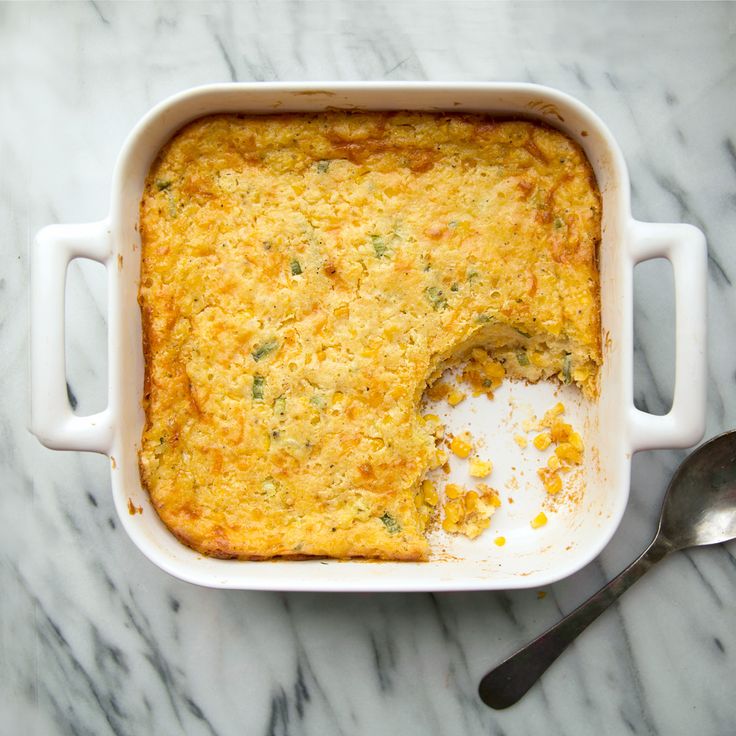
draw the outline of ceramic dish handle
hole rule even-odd
[[[68,399],[66,379],[65,350],[65,293],[67,266],[74,258],[85,258],[97,261],[108,267],[110,258],[110,235],[107,221],[82,225],[55,225],[44,228],[37,235],[31,252],[31,429],[43,444],[52,449],[82,450],[107,453],[111,446],[113,431],[112,413],[109,407],[99,413],[87,416],[79,416],[74,413]]]
[[[693,226],[684,224],[658,224],[633,221],[630,242],[633,264],[660,257],[669,260],[673,267],[676,311],[675,386],[671,410],[663,416],[653,415],[631,406],[629,410],[629,430],[630,444],[633,451],[663,448],[688,447],[698,442],[702,437],[705,425],[706,389],[706,306],[707,252],[703,233]]]

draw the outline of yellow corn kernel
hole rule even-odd
[[[463,488],[456,484],[452,483],[448,483],[445,487],[445,495],[450,499],[457,499],[463,492]]]
[[[527,354],[531,363],[536,367],[544,367],[547,359],[545,354],[535,351],[528,350]]]
[[[468,457],[473,450],[472,444],[461,437],[457,436],[452,439],[450,446],[451,451],[457,456],[464,459]]]
[[[451,523],[455,523],[461,519],[464,515],[464,507],[461,499],[456,499],[458,500],[451,501],[445,504],[444,508],[445,514],[445,521],[449,521]]]
[[[522,435],[515,435],[514,440],[519,447],[523,449],[527,447],[528,443],[528,442],[527,438]]]
[[[560,460],[567,463],[567,464],[574,465],[580,464],[582,460],[582,453],[578,450],[574,448],[572,444],[566,442],[561,444],[556,448],[555,453]]]
[[[535,518],[531,520],[530,525],[535,529],[539,528],[543,526],[547,523],[547,518],[544,512],[540,512]]]
[[[469,472],[470,476],[478,478],[484,478],[491,474],[493,469],[493,465],[491,461],[485,461],[474,455],[470,460],[469,467]]]
[[[453,407],[464,401],[467,396],[466,394],[453,388],[449,393],[447,397],[447,402]]]
[[[427,504],[435,507],[438,501],[438,496],[435,484],[429,480],[424,480],[421,487],[424,499]]]
[[[476,510],[478,506],[479,496],[475,491],[468,491],[464,497],[464,503],[466,511],[470,512]]]
[[[504,546],[506,542],[506,538],[502,536],[499,536],[495,538],[494,542],[498,547]]]
[[[439,416],[438,416],[434,414],[427,414],[423,416],[423,419],[425,423],[430,423],[435,424],[440,422]]]
[[[333,394],[332,400],[332,404],[336,404],[343,400],[344,396],[343,392],[337,391]]]
[[[548,468],[553,471],[559,470],[561,463],[559,458],[555,453],[548,458],[547,463]]]
[[[550,495],[554,495],[558,493],[562,490],[562,481],[558,474],[552,474],[544,481],[544,485],[546,492]]]
[[[583,442],[581,437],[579,433],[574,430],[570,435],[568,439],[569,443],[578,451],[582,452],[583,448]]]
[[[550,434],[545,432],[537,435],[534,439],[533,442],[534,445],[538,450],[543,451],[547,449],[551,443],[552,440]]]
[[[345,304],[335,307],[334,313],[335,317],[341,318],[349,316],[349,305]]]
[[[324,350],[319,350],[317,353],[317,357],[319,362],[323,362],[325,360],[326,356],[326,351]]]
[[[550,434],[553,442],[557,443],[566,442],[572,433],[572,426],[560,420],[555,420],[552,425]]]
[[[416,509],[420,509],[424,504],[424,498],[421,492],[421,491],[417,493],[416,492],[414,499]]]

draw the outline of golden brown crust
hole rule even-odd
[[[141,204],[142,267],[139,298],[143,322],[145,426],[140,457],[141,477],[162,520],[182,542],[209,556],[246,559],[317,556],[423,560],[429,555],[423,518],[414,505],[414,492],[437,453],[416,406],[429,377],[476,345],[485,345],[506,367],[506,374],[532,380],[548,378],[577,382],[589,396],[595,394],[600,352],[597,248],[600,235],[600,199],[590,167],[578,146],[557,131],[530,122],[493,120],[482,116],[420,113],[329,113],[313,115],[213,116],[190,123],[167,144],[150,170]]]

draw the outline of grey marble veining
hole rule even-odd
[[[215,81],[358,79],[499,80],[544,82],[575,95],[599,113],[619,140],[631,169],[634,215],[644,220],[693,222],[706,232],[710,248],[708,435],[736,426],[736,11],[735,4],[376,2],[117,3],[0,3],[0,360],[0,519],[0,733],[14,734],[475,734],[641,734],[727,736],[736,732],[736,549],[733,545],[681,554],[663,563],[581,638],[519,706],[506,712],[490,712],[476,697],[477,682],[486,669],[576,605],[633,557],[651,536],[664,487],[684,451],[645,453],[635,457],[631,501],[620,531],[598,560],[538,598],[537,591],[430,595],[335,595],[251,593],[203,590],[174,580],[144,560],[120,529],[112,507],[106,458],[47,451],[28,433],[28,244],[35,230],[49,222],[86,222],[106,215],[112,167],[125,135],[150,105],[187,86]],[[654,412],[666,409],[673,381],[672,303],[668,270],[650,263],[637,273],[636,401]],[[68,303],[69,384],[80,412],[104,406],[104,288],[94,266],[75,263]]]

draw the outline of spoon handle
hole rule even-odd
[[[586,601],[556,624],[527,645],[509,657],[494,669],[485,675],[479,686],[480,698],[493,709],[503,709],[515,704],[532,686],[573,640],[607,609],[625,591],[656,563],[672,550],[670,544],[658,536],[641,555],[617,576]]]

